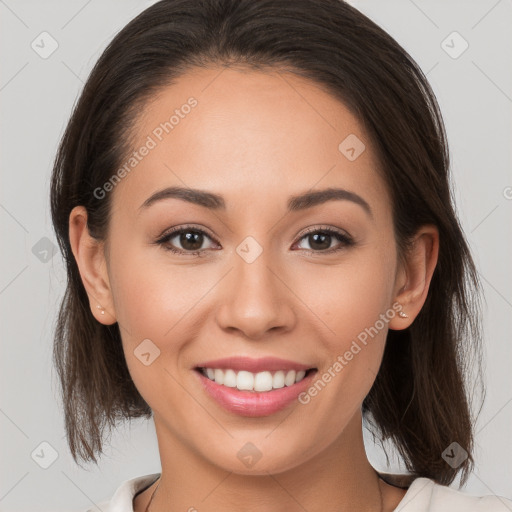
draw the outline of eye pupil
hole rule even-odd
[[[314,245],[319,243],[320,247],[315,247],[318,249],[328,249],[330,246],[330,241],[331,235],[322,233],[314,233],[316,234],[309,235],[310,240],[314,240],[313,244],[310,242],[310,246],[315,249]],[[322,239],[322,241],[318,243],[318,239]],[[324,242],[327,240],[327,243]]]
[[[203,235],[201,233],[191,232],[187,232],[180,235],[180,242],[183,248],[191,251],[200,249],[203,241],[202,238]],[[186,245],[188,244],[192,244],[192,247]]]

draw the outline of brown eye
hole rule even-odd
[[[190,255],[199,255],[205,252],[207,248],[204,248],[203,245],[206,239],[211,239],[211,237],[201,229],[191,228],[183,228],[175,229],[167,233],[158,239],[156,243],[163,246],[165,249],[176,253]]]
[[[332,239],[332,235],[327,234],[323,233],[315,233],[317,234],[307,235],[308,241],[312,249],[322,250],[329,249],[331,244]]]
[[[203,236],[200,232],[195,232],[187,231],[182,233],[178,235],[180,244],[182,245],[183,249],[192,251],[200,249],[203,243]]]
[[[171,231],[165,234],[155,242],[162,246],[167,250],[179,254],[196,256],[205,254],[207,249],[202,246],[206,240],[213,240],[207,233],[200,229],[182,227]],[[300,240],[307,240],[309,248],[300,248],[313,253],[334,253],[355,244],[354,240],[349,236],[336,230],[330,228],[318,229],[320,228],[312,229],[301,237]],[[333,239],[339,242],[337,246],[332,247]]]
[[[319,252],[332,253],[341,250],[346,247],[354,244],[353,239],[345,234],[329,228],[321,229],[310,230],[310,231],[301,237],[301,240],[306,239],[310,248],[302,248],[311,252]],[[339,242],[338,246],[333,248],[331,245],[333,239]]]

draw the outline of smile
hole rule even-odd
[[[301,381],[305,378],[307,372],[314,369],[297,371],[293,370],[264,371],[256,373],[242,370],[237,372],[233,369],[227,369],[199,368],[203,375],[220,385],[241,390],[257,392],[265,392],[290,386]]]
[[[202,389],[211,401],[226,411],[240,416],[251,417],[270,416],[295,403],[299,405],[298,396],[311,385],[313,376],[317,372],[317,368],[296,362],[271,357],[258,359],[243,357],[232,357],[211,361],[203,362],[193,368],[194,374],[198,376]]]

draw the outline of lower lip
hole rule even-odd
[[[198,370],[193,370],[199,377],[202,385],[208,394],[221,406],[228,411],[242,416],[253,417],[269,416],[283,409],[297,399],[298,395],[309,387],[313,376],[317,373],[316,370],[311,372],[299,382],[289,386],[265,392],[257,392],[243,391],[219,384],[205,376]]]

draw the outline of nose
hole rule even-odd
[[[217,321],[220,327],[226,331],[239,332],[249,339],[254,340],[264,339],[271,330],[273,337],[279,329],[283,333],[293,329],[296,319],[296,315],[294,311],[294,295],[286,283],[287,279],[280,265],[272,264],[270,251],[264,251],[253,261],[249,263],[237,254],[233,253],[233,267],[222,284],[224,288],[221,294],[222,302],[217,311]]]

